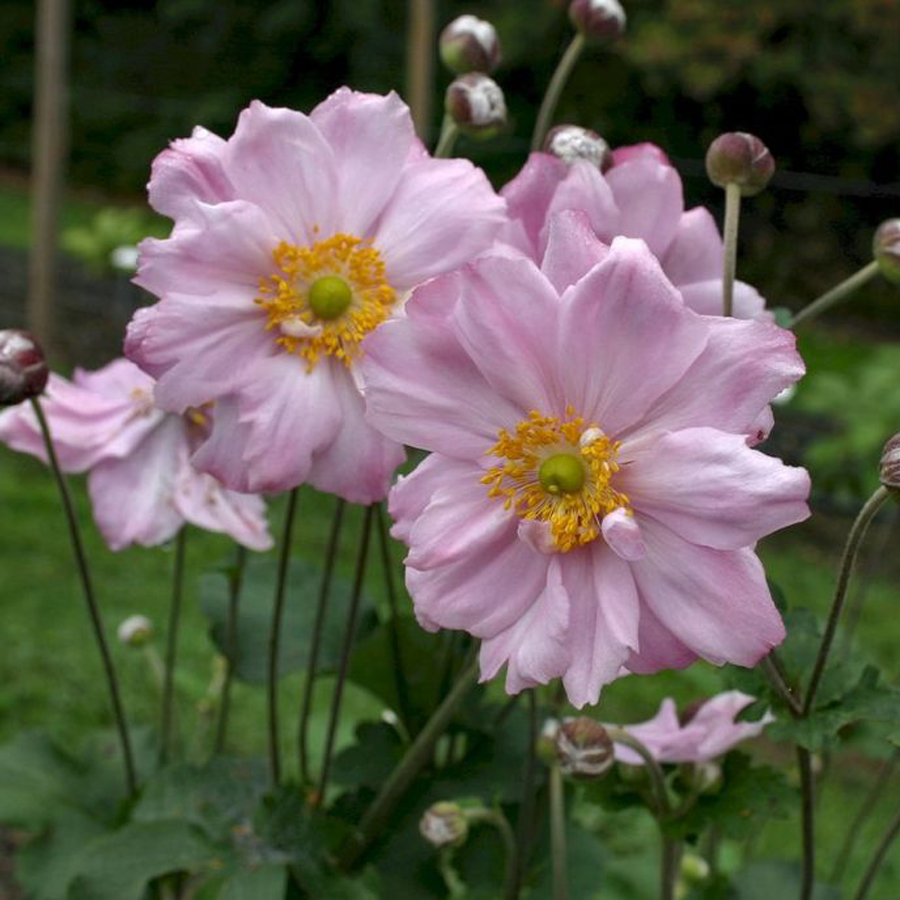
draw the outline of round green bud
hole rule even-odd
[[[571,493],[579,491],[585,483],[585,469],[581,460],[576,455],[563,453],[553,455],[545,460],[540,466],[538,475],[541,486],[550,494]]]
[[[770,152],[760,139],[753,135],[741,132],[721,134],[710,146],[706,155],[706,168],[708,176],[715,185],[724,189],[730,184],[739,185],[742,196],[752,196],[762,191],[768,184],[774,174],[775,166],[774,160]]]
[[[900,284],[900,219],[891,219],[882,223],[876,231],[873,242],[873,254],[879,266],[881,274],[893,283]]]
[[[323,276],[314,281],[309,290],[308,301],[313,312],[318,319],[332,320],[337,318],[345,312],[352,302],[352,291],[346,281],[338,276]]]

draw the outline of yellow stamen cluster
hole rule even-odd
[[[504,499],[505,508],[514,510],[521,518],[548,523],[556,548],[565,553],[599,538],[601,518],[618,507],[629,507],[628,496],[614,489],[611,482],[619,467],[615,459],[621,444],[608,438],[596,425],[586,426],[582,417],[574,417],[574,409],[568,407],[565,420],[531,411],[528,418],[517,425],[514,433],[501,428],[496,443],[489,452],[505,461],[489,470],[481,481],[489,487],[488,496]],[[546,488],[539,475],[541,466],[547,459],[565,454],[584,466],[584,481],[577,490],[560,490],[552,483]]]
[[[255,300],[269,315],[265,328],[281,330],[275,341],[289,352],[306,358],[308,370],[313,368],[322,355],[333,355],[349,366],[359,354],[359,346],[364,337],[386,319],[397,298],[396,293],[386,280],[384,263],[375,247],[365,246],[360,238],[344,234],[338,234],[307,247],[299,247],[283,242],[272,252],[277,273],[261,278],[259,286],[261,296]],[[310,290],[316,281],[329,276],[344,279],[352,293],[352,299],[344,312],[332,318],[318,318],[309,301]]]

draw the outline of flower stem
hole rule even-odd
[[[445,115],[442,125],[440,136],[433,155],[436,158],[448,158],[452,153],[460,133],[459,128],[449,115]]]
[[[785,674],[775,650],[773,650],[760,661],[759,665],[774,689],[786,705],[792,716],[796,718],[802,714],[803,706],[802,701],[797,697],[788,683]]]
[[[646,746],[622,728],[607,728],[608,736],[614,743],[618,743],[633,750],[641,756],[645,763],[649,772],[655,798],[655,805],[658,818],[663,818],[671,814],[671,807],[663,773],[658,762]]]
[[[793,316],[787,327],[793,329],[826,311],[850,295],[877,275],[879,271],[879,263],[874,259],[845,280],[810,303]]]
[[[728,183],[725,188],[724,254],[723,275],[723,315],[729,317],[733,315],[733,303],[734,285],[736,274],[736,263],[741,201],[741,190],[739,185],[735,183]]]
[[[349,868],[366,850],[378,835],[397,803],[422,769],[431,758],[435,744],[444,732],[461,704],[475,683],[479,672],[477,661],[472,660],[466,666],[453,688],[417,736],[362,818],[357,830],[341,856],[340,863],[342,868]]]
[[[586,44],[586,39],[582,33],[578,32],[574,37],[557,66],[542,102],[536,122],[532,139],[531,150],[536,151],[540,149],[551,123],[562,92]]]
[[[850,530],[841,561],[835,593],[822,642],[819,649],[810,683],[805,696],[802,714],[807,717],[814,707],[815,697],[823,675],[829,652],[831,648],[844,604],[850,579],[861,542],[873,518],[891,494],[886,487],[880,486],[872,495],[859,513]]]
[[[681,856],[681,843],[663,835],[661,836],[662,842],[661,862],[660,869],[661,876],[660,889],[660,900],[674,900],[678,873]]]
[[[523,792],[519,815],[517,840],[518,844],[517,858],[518,862],[514,887],[511,897],[517,898],[524,881],[533,840],[534,823],[536,760],[536,746],[538,738],[538,720],[537,701],[535,689],[531,688],[525,692],[528,709],[529,726],[528,731],[528,744],[523,779]]]
[[[215,755],[222,753],[226,741],[230,711],[231,690],[239,651],[238,636],[238,621],[240,597],[247,557],[247,549],[238,543],[236,550],[236,560],[229,573],[229,605],[226,641],[228,648],[226,662],[226,669],[222,687],[214,750]]]
[[[269,643],[268,675],[267,682],[268,732],[270,767],[270,777],[273,785],[277,787],[280,783],[281,772],[280,755],[278,709],[279,648],[281,623],[283,614],[292,535],[299,489],[295,488],[289,493],[278,564],[276,585]]]
[[[567,864],[565,806],[564,784],[560,766],[553,764],[550,769],[550,818],[553,890],[552,894],[553,900],[567,900]]]
[[[346,502],[341,498],[337,498],[328,541],[313,627],[298,728],[299,769],[302,783],[308,783],[312,781],[309,763],[308,736],[309,724],[313,702],[313,692],[320,653],[325,618],[339,542]]]
[[[498,809],[487,809],[471,815],[470,822],[476,822],[480,821],[493,826],[498,832],[504,847],[505,861],[504,887],[502,896],[503,900],[516,900],[518,895],[517,878],[517,873],[519,866],[517,858],[517,845],[514,833],[506,816]]]
[[[137,779],[130,739],[118,682],[95,595],[80,530],[68,487],[57,458],[49,426],[38,398],[32,398],[30,402],[39,424],[48,460],[56,482],[63,506],[75,558],[91,623],[103,666],[122,752],[127,790],[132,797],[137,789]]]
[[[898,813],[889,826],[865,872],[854,900],[865,900],[891,845],[900,833],[900,813]]]
[[[170,757],[172,739],[174,696],[174,680],[177,657],[177,649],[182,607],[186,537],[186,528],[182,526],[175,539],[175,551],[169,620],[167,634],[160,733],[160,760],[164,765]]]
[[[330,771],[340,714],[343,692],[347,677],[351,653],[355,638],[359,608],[366,567],[375,506],[370,504],[365,510],[356,564],[356,569],[334,691],[322,765],[315,805],[320,805],[324,802]]]
[[[796,750],[800,776],[801,790],[801,820],[803,855],[802,862],[802,878],[799,900],[811,900],[815,879],[815,783],[810,752],[805,748],[798,746]]]

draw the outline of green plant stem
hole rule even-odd
[[[462,702],[476,682],[479,670],[476,660],[470,659],[453,688],[419,733],[362,818],[356,832],[341,855],[340,864],[342,868],[350,868],[368,848],[378,835],[398,802],[422,769],[430,760],[436,743],[453,718]]]
[[[835,862],[830,879],[833,884],[837,884],[843,879],[844,873],[865,823],[876,807],[882,797],[900,761],[900,748],[894,750],[891,756],[880,769],[877,779],[861,805],[859,810],[848,830]]]
[[[880,486],[872,495],[865,504],[851,527],[841,561],[834,597],[823,637],[803,705],[803,717],[808,716],[814,707],[814,701],[834,638],[846,597],[848,587],[860,545],[871,521],[890,495],[887,488]]]
[[[330,771],[339,720],[343,694],[352,650],[355,639],[359,608],[366,567],[375,506],[370,504],[365,510],[356,564],[356,569],[333,697],[317,794],[315,800],[315,805],[320,805],[324,802]]]
[[[803,707],[802,700],[797,697],[788,683],[783,669],[774,650],[760,661],[759,665],[773,687],[785,704],[793,717],[799,717],[802,713]]]
[[[801,785],[801,821],[802,843],[802,876],[799,900],[811,900],[815,881],[815,782],[810,751],[798,745],[796,749]]]
[[[565,788],[561,768],[555,764],[550,767],[550,816],[553,900],[567,900],[568,893],[567,876],[567,862],[565,804]]]
[[[505,865],[504,886],[502,896],[503,900],[514,900],[518,897],[517,874],[519,868],[516,838],[508,820],[504,814],[498,809],[491,810],[486,809],[470,815],[470,822],[482,822],[493,826],[498,832],[504,847]]]
[[[725,188],[724,256],[723,273],[723,315],[729,317],[733,315],[733,303],[734,285],[736,274],[736,265],[741,199],[741,187],[734,183],[728,183]]]
[[[271,783],[277,787],[280,783],[281,774],[280,751],[280,734],[278,712],[278,693],[280,634],[285,598],[294,520],[299,490],[295,488],[289,493],[285,516],[278,564],[276,585],[269,643],[267,686],[268,737]]]
[[[169,619],[167,633],[160,734],[160,761],[164,764],[170,759],[173,725],[175,672],[177,660],[177,651],[182,609],[186,539],[186,527],[181,527],[175,539],[175,550]]]
[[[313,627],[299,720],[298,733],[299,770],[303,784],[311,782],[308,743],[309,724],[313,703],[313,692],[320,654],[325,619],[339,543],[346,503],[342,498],[337,497],[327,546]]]
[[[660,900],[674,900],[682,848],[681,843],[661,834],[662,846],[660,872]]]
[[[826,311],[849,296],[876,276],[879,271],[879,265],[877,261],[873,260],[845,280],[810,303],[793,316],[787,327],[793,329],[799,325],[812,319]]]
[[[67,483],[59,464],[48,423],[38,398],[32,398],[30,402],[40,428],[48,460],[56,482],[64,510],[76,563],[91,623],[104,671],[121,748],[125,773],[126,786],[129,795],[135,796],[137,788],[137,779],[129,732],[120,693],[119,684],[106,638],[104,627],[95,595],[90,571],[76,514]]]
[[[524,692],[528,708],[528,745],[526,749],[526,759],[523,777],[523,793],[519,816],[517,832],[518,850],[517,857],[518,863],[512,897],[518,897],[522,885],[524,881],[533,841],[535,801],[535,780],[537,768],[536,751],[538,736],[538,720],[537,699],[535,689],[531,688]]]
[[[450,116],[445,114],[443,121],[440,135],[433,156],[436,158],[447,158],[451,156],[460,133],[459,128]]]
[[[582,33],[578,31],[572,40],[561,59],[552,77],[538,114],[532,139],[531,147],[532,151],[540,150],[544,139],[549,129],[557,106],[563,90],[572,72],[586,45],[586,39]]]
[[[223,750],[226,742],[230,710],[231,690],[239,651],[238,636],[238,624],[240,597],[248,552],[244,546],[237,545],[235,562],[229,574],[229,605],[226,642],[228,649],[226,660],[226,670],[222,686],[214,749],[215,754],[220,754]]]
[[[631,749],[640,755],[644,761],[648,771],[653,788],[657,817],[661,819],[667,817],[672,811],[663,773],[659,763],[644,744],[623,729],[617,728],[607,728],[608,735],[614,743],[618,743]]]
[[[900,833],[900,813],[898,813],[889,826],[883,837],[864,874],[859,887],[855,896],[855,900],[865,900],[874,882],[880,868],[892,843]]]

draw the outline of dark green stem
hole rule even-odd
[[[280,633],[285,599],[294,521],[299,490],[295,488],[289,493],[279,558],[269,644],[267,688],[268,722],[268,735],[271,781],[274,786],[279,786],[281,775],[280,752],[280,734],[278,712],[278,692]]]
[[[560,767],[555,764],[550,767],[550,817],[553,900],[567,900],[568,893],[565,803],[565,787]]]
[[[163,695],[160,734],[160,760],[164,764],[168,761],[171,751],[174,702],[174,684],[183,595],[184,571],[186,536],[186,528],[182,526],[175,539],[175,553],[173,567],[173,576],[164,670]]]
[[[56,482],[63,506],[75,558],[91,623],[103,666],[122,753],[128,794],[135,796],[137,789],[137,779],[130,739],[118,682],[99,609],[94,592],[92,580],[74,507],[66,480],[59,465],[50,430],[40,401],[34,397],[30,402],[39,424],[48,460]]]
[[[879,262],[873,260],[848,278],[809,304],[797,313],[790,321],[788,327],[793,329],[804,322],[813,319],[853,293],[877,275],[880,270]]]
[[[535,782],[537,766],[536,751],[538,736],[538,722],[537,699],[535,689],[524,691],[528,709],[529,726],[528,731],[528,746],[526,750],[526,759],[523,777],[523,795],[519,813],[519,818],[517,831],[518,851],[517,856],[518,864],[512,897],[518,897],[525,878],[533,840],[535,803]]]
[[[661,863],[660,868],[661,873],[660,892],[661,900],[674,900],[682,849],[680,843],[662,834],[661,838],[662,842]]]
[[[900,813],[898,813],[889,826],[864,874],[858,890],[855,896],[855,900],[865,900],[891,845],[900,833]]]
[[[792,716],[796,718],[802,715],[803,705],[801,699],[796,696],[788,682],[775,650],[771,650],[769,654],[760,661],[759,666],[767,677],[773,688],[788,708]]]
[[[613,742],[630,748],[641,756],[647,768],[653,788],[654,804],[656,808],[657,818],[662,819],[668,816],[671,812],[671,806],[665,784],[665,779],[661,768],[657,760],[643,743],[621,728],[607,728],[607,734]]]
[[[497,831],[503,844],[505,859],[505,869],[504,884],[502,896],[503,900],[514,900],[518,897],[517,874],[519,868],[516,838],[507,818],[499,809],[485,809],[480,812],[470,815],[470,823],[482,822],[493,826]]]
[[[806,748],[797,746],[797,755],[801,787],[801,804],[802,860],[802,874],[800,900],[811,900],[815,879],[815,783],[810,752]]]
[[[229,572],[229,604],[226,640],[227,644],[226,669],[222,687],[214,750],[217,755],[223,752],[226,740],[230,713],[231,690],[239,652],[238,631],[239,603],[248,551],[241,545],[237,545],[235,562]]]

